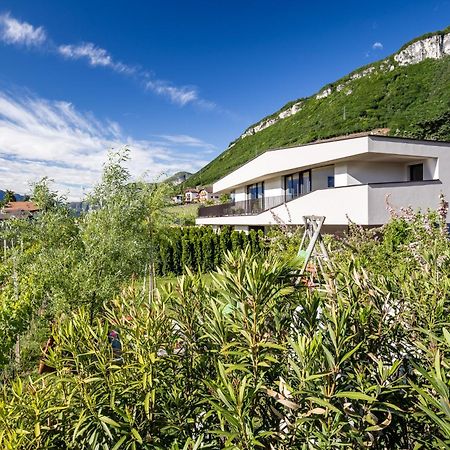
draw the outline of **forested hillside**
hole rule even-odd
[[[190,178],[188,184],[193,186],[212,183],[245,162],[268,149],[303,144],[322,139],[380,128],[387,128],[390,135],[431,139],[450,140],[450,29],[421,37],[405,45],[395,54],[386,59],[359,69],[343,78],[322,88],[317,95],[291,102],[272,115],[251,126],[219,156]]]

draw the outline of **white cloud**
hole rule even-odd
[[[382,50],[383,48],[383,44],[380,42],[376,42],[372,45],[372,49],[377,50]]]
[[[57,45],[47,38],[47,34],[43,27],[35,27],[28,23],[18,21],[8,13],[0,15],[0,39],[9,44],[19,44],[38,47],[47,42],[48,50],[70,60],[86,60],[91,67],[104,67],[125,75],[133,75],[140,81],[146,90],[167,98],[173,103],[182,106],[189,104],[194,104],[203,109],[208,110],[217,109],[215,103],[200,98],[198,91],[195,87],[181,86],[176,86],[169,82],[157,79],[147,71],[115,60],[107,50],[89,42],[78,44],[71,44]]]
[[[47,40],[46,33],[43,27],[36,27],[26,22],[22,22],[10,16],[9,12],[0,15],[0,40],[1,40],[8,44],[16,44],[28,46],[40,46]]]
[[[83,43],[79,45],[60,45],[57,50],[59,54],[66,58],[75,60],[80,59],[87,59],[88,63],[93,67],[98,66],[108,67],[119,73],[123,72],[129,74],[135,73],[135,69],[120,62],[114,61],[111,55],[104,49],[96,46],[92,43]]]
[[[191,102],[199,100],[197,91],[195,88],[183,87],[175,87],[164,81],[158,80],[151,80],[146,83],[146,89],[150,90],[160,95],[168,97],[172,102],[177,104],[183,106]]]
[[[180,170],[195,171],[207,163],[202,152],[180,152],[181,141],[202,143],[205,147],[209,145],[196,138],[183,135],[183,139],[167,139],[167,143],[136,139],[126,135],[117,123],[98,119],[91,114],[77,111],[73,105],[67,102],[50,101],[30,95],[13,96],[0,90],[0,188],[13,190],[22,193],[28,191],[28,183],[46,176],[55,180],[56,186],[62,193],[68,193],[69,199],[79,199],[82,195],[83,188],[88,189],[98,181],[108,149],[128,145],[131,150],[130,171],[135,176],[139,176],[146,172],[152,178],[164,173],[170,174]]]
[[[189,147],[194,147],[201,148],[207,150],[213,150],[217,148],[213,145],[208,143],[200,139],[187,135],[180,134],[182,135],[160,135],[160,137],[171,143],[177,144]]]

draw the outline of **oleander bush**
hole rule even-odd
[[[104,302],[114,298],[131,279],[148,280],[149,274],[165,277],[180,275],[188,268],[193,272],[206,273],[223,264],[226,251],[243,249],[248,245],[252,252],[264,251],[265,241],[261,232],[251,231],[248,235],[226,228],[221,233],[214,233],[210,227],[175,227],[167,208],[168,186],[160,183],[147,183],[142,180],[132,182],[124,164],[128,158],[127,149],[110,153],[101,180],[86,200],[91,209],[78,217],[71,211],[65,199],[52,190],[49,179],[44,179],[33,187],[32,198],[42,209],[32,220],[13,220],[0,224],[0,241],[9,243],[0,256],[0,370],[0,376],[7,379],[15,374],[32,372],[40,355],[42,343],[46,341],[57,318],[83,305],[93,320],[102,311]]]
[[[210,282],[189,270],[174,284],[164,285],[151,300],[140,283],[133,281],[116,296],[106,301],[94,318],[87,304],[59,316],[52,328],[55,344],[46,357],[46,364],[55,371],[42,376],[17,377],[4,385],[0,399],[0,447],[7,449],[69,448],[84,449],[333,449],[337,448],[412,449],[450,448],[449,366],[450,362],[449,302],[450,284],[450,249],[445,221],[448,207],[443,199],[439,212],[416,213],[410,210],[394,212],[391,222],[381,229],[368,231],[352,224],[347,237],[327,239],[333,266],[318,286],[305,286],[297,271],[301,264],[287,243],[289,235],[281,236],[269,252],[254,252],[248,244],[243,250],[230,251]],[[107,338],[111,329],[119,333],[122,353],[114,352]],[[292,257],[276,249],[281,245]]]

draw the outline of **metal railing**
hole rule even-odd
[[[281,205],[286,202],[299,197],[301,195],[293,195],[289,196],[281,195],[283,196],[266,197],[248,200],[209,206],[203,206],[198,209],[198,217],[217,217],[243,215],[255,215]]]

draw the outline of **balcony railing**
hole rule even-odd
[[[198,217],[216,217],[233,216],[256,215],[308,194],[308,193],[303,194],[286,195],[256,199],[209,206],[201,206],[198,211]],[[432,180],[414,181],[400,181],[358,184],[347,186],[341,186],[327,189],[347,189],[356,188],[362,186],[369,186],[375,188],[402,186],[417,186],[443,183],[437,179]]]
[[[283,196],[265,197],[261,198],[216,205],[200,207],[198,211],[198,217],[221,217],[226,216],[249,215],[255,215],[276,207],[281,205],[287,201],[289,201],[299,197],[301,195],[289,196],[281,195]]]

